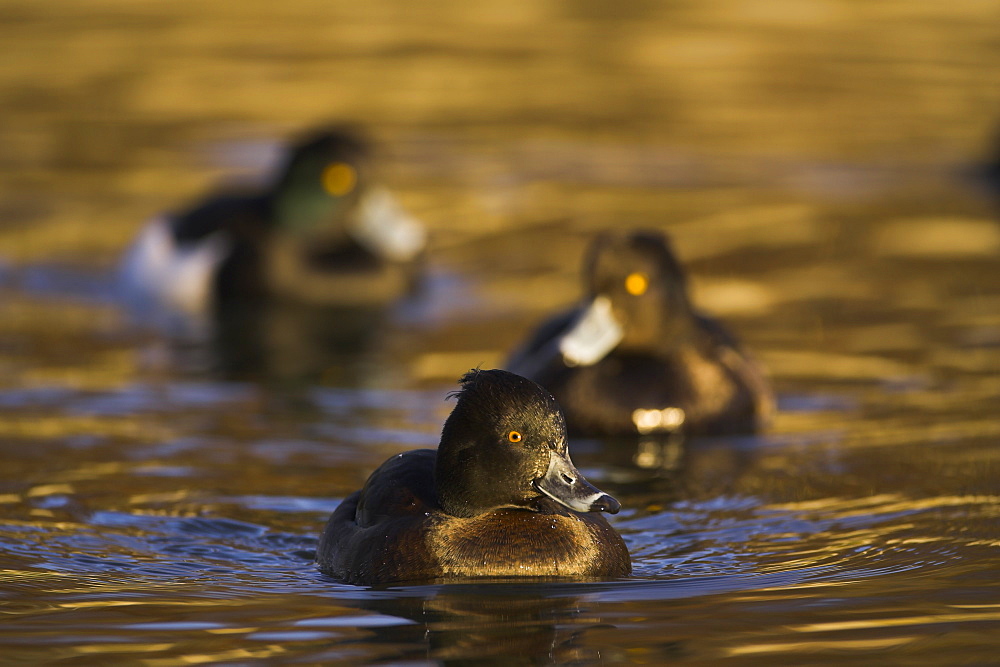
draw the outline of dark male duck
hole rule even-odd
[[[583,303],[545,322],[509,360],[505,368],[530,378],[550,390],[563,407],[571,433],[590,435],[625,435],[655,433],[720,434],[754,432],[768,419],[774,405],[770,388],[760,368],[740,348],[719,322],[696,311],[689,300],[685,276],[664,235],[654,231],[602,234],[593,241],[583,266],[585,293]]]
[[[310,135],[292,146],[276,179],[266,191],[224,192],[178,213],[160,216],[147,223],[126,254],[119,273],[125,297],[141,311],[174,313],[203,318],[225,304],[266,296],[313,305],[350,306],[383,303],[409,290],[414,274],[414,262],[425,248],[424,226],[404,212],[389,192],[374,180],[371,146],[354,130],[336,126]]]
[[[324,572],[340,580],[361,585],[468,577],[546,577],[605,578],[626,576],[632,569],[624,540],[598,512],[618,513],[621,504],[586,481],[569,458],[564,417],[552,396],[532,381],[502,370],[473,370],[462,377],[457,403],[444,425],[438,450],[414,450],[393,457],[374,471],[361,490],[346,498],[332,514],[319,541],[316,560]]]

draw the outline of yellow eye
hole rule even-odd
[[[634,296],[639,296],[645,293],[648,287],[648,279],[646,275],[638,272],[635,272],[628,275],[625,281],[625,286],[628,293]]]
[[[519,443],[523,438],[522,434],[516,431],[511,431],[508,435],[508,440],[513,443]]]
[[[357,181],[357,173],[354,167],[345,163],[337,163],[327,164],[322,173],[321,179],[324,190],[332,196],[338,197],[343,196],[349,193],[355,188]]]

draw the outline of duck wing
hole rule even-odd
[[[428,528],[428,513],[439,511],[433,484],[433,473],[437,452],[433,450],[416,450],[397,455],[384,463],[371,475],[362,490],[346,498],[330,517],[317,547],[317,562],[323,572],[348,583],[370,584],[412,578],[429,578],[439,575],[440,571],[428,553],[425,536]]]

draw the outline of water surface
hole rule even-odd
[[[1000,105],[997,12],[980,3],[810,3],[632,4],[609,12],[599,3],[327,3],[85,2],[50,4],[3,2],[0,153],[0,645],[4,661],[167,665],[208,663],[693,662],[956,664],[993,662],[1000,644],[1000,236],[994,201],[964,175],[984,155]],[[544,314],[575,299],[580,254],[594,231],[635,225],[670,231],[701,306],[724,317],[770,370],[779,398],[779,416],[760,436],[679,442],[578,440],[570,444],[577,466],[625,507],[613,520],[633,555],[633,577],[607,582],[460,582],[367,589],[337,583],[315,570],[311,556],[326,515],[389,455],[436,444],[456,378],[471,366],[492,367]],[[116,302],[110,277],[115,259],[145,216],[197,196],[220,177],[260,179],[274,159],[276,137],[331,117],[364,121],[384,144],[385,178],[433,232],[424,291],[383,312],[328,315],[281,309],[223,348],[177,340],[133,326]]]

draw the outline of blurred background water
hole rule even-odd
[[[841,0],[694,3],[504,2],[144,1],[80,0],[73,2],[0,1],[0,613],[0,661],[168,664],[287,662],[602,662],[729,661],[927,664],[992,663],[1000,646],[1000,231],[997,196],[972,172],[989,158],[1000,122],[1000,6],[979,0],[858,3]],[[336,583],[315,571],[310,555],[327,514],[388,455],[435,444],[457,376],[474,365],[495,366],[536,321],[579,295],[579,256],[595,231],[633,226],[666,229],[691,274],[696,303],[727,320],[769,369],[780,400],[776,422],[762,436],[665,443],[572,442],[573,458],[590,479],[619,498],[626,509],[613,520],[633,553],[634,577],[607,583],[442,584],[370,590]],[[427,281],[421,293],[356,324],[275,317],[248,334],[248,350],[218,350],[133,327],[115,301],[110,273],[143,219],[191,200],[222,180],[262,180],[287,136],[329,119],[362,122],[379,141],[385,181],[431,231]]]

